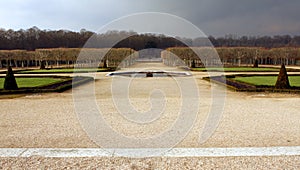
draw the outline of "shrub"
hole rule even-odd
[[[258,68],[258,60],[256,59],[254,63],[253,68]]]
[[[9,66],[8,69],[5,79],[4,84],[4,89],[7,90],[16,90],[18,89],[18,85],[17,85],[15,77],[12,70],[11,66]]]
[[[191,67],[191,68],[195,68],[196,66],[195,60],[192,60]]]
[[[41,64],[40,69],[45,69],[45,61],[42,61]]]
[[[282,64],[277,80],[275,87],[275,88],[280,89],[286,89],[290,88],[290,85],[286,69],[284,64]]]

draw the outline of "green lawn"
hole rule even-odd
[[[61,81],[63,80],[59,78],[50,78],[42,77],[40,78],[16,78],[17,83],[19,88],[26,87],[34,87],[41,86],[54,83]],[[3,89],[4,83],[5,78],[0,78],[0,89]]]
[[[209,68],[193,68],[190,70],[195,71],[222,71],[224,70],[226,72],[252,72],[250,71],[256,72],[260,71],[264,72],[265,70],[265,72],[270,71],[279,71],[279,69],[277,68],[260,68],[244,67],[232,67],[222,68],[213,67]]]
[[[20,73],[59,73],[57,72],[62,73],[70,73],[74,72],[74,69],[76,73],[77,72],[90,72],[103,71],[108,69],[100,68],[90,68],[76,69],[68,68],[70,69],[44,69],[28,70],[17,72]]]
[[[277,80],[277,76],[251,76],[249,77],[237,77],[233,79],[235,80],[255,85],[264,85],[273,86],[275,85]],[[293,86],[299,86],[300,88],[300,76],[289,76],[290,85]]]

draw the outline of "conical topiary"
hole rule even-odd
[[[4,84],[4,89],[7,90],[14,90],[18,89],[18,85],[17,85],[15,77],[12,70],[11,66],[9,66],[8,69],[5,79]]]
[[[280,89],[286,89],[290,88],[289,80],[288,77],[286,69],[284,64],[282,64],[277,80],[275,87],[275,88]]]

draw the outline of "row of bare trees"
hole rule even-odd
[[[208,47],[190,47],[192,48],[184,47],[175,47],[173,48],[169,48],[162,53],[163,62],[167,65],[174,66],[183,64],[190,67],[211,66],[218,66],[220,61],[226,66],[239,66],[243,65],[252,66],[256,60],[257,64],[273,65],[279,65],[283,64],[288,65],[300,65],[300,48],[287,47],[281,48],[276,48],[268,49],[264,48],[248,47],[222,47],[218,48]]]
[[[182,65],[186,65],[190,67],[211,66],[215,66],[220,65],[220,61],[225,65],[234,66],[249,65],[253,65],[256,60],[258,64],[281,65],[279,64],[292,65],[300,65],[300,48],[294,48],[290,47],[266,49],[267,48],[243,47],[222,47],[218,48],[208,47],[194,47],[190,48],[186,47],[173,47],[162,51],[161,55],[164,63],[171,66]],[[0,68],[9,66],[18,67],[25,67],[40,66],[43,62],[46,67],[59,67],[63,65],[70,67],[77,63],[85,67],[94,63],[93,67],[97,64],[101,63],[101,67],[116,67],[121,65],[125,67],[133,64],[139,55],[137,51],[129,48],[115,48],[111,49],[107,48],[54,48],[52,49],[36,49],[35,51],[17,50],[0,50]]]
[[[97,67],[101,65],[103,67],[115,67],[120,66],[121,62],[125,62],[127,66],[134,63],[138,55],[134,50],[127,48],[100,49],[86,48],[54,48],[50,49],[36,49],[35,51],[17,50],[0,50],[0,69],[8,66],[19,67],[29,67],[40,66],[44,64],[46,68],[65,66],[68,67],[73,67],[75,63],[83,67],[93,66],[94,68],[97,63]]]
[[[300,48],[289,47],[275,48],[269,49],[263,48],[237,47],[235,48],[217,48],[218,53],[222,61],[225,65],[252,65],[257,59],[258,63],[258,64],[273,65],[279,65],[283,64],[288,65],[300,65]]]

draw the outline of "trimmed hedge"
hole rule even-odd
[[[209,67],[207,68],[203,67],[199,67],[197,68],[193,68],[189,69],[192,71],[201,72],[279,72],[280,70],[280,68],[266,67],[260,67],[256,68],[252,67],[229,67],[219,68]],[[286,70],[289,72],[299,72],[300,70],[296,69],[288,68]]]
[[[87,70],[73,69],[76,71],[69,71],[71,69],[66,69],[67,71],[63,71],[64,69],[55,68],[51,69],[46,69],[42,70],[36,69],[31,69],[19,70],[15,71],[15,74],[55,74],[72,73],[81,73],[98,72],[109,72],[114,71],[117,69],[114,67],[109,67],[105,69],[100,68],[100,69],[95,68],[91,68],[91,70]],[[52,71],[47,71],[50,70]]]
[[[238,81],[234,80],[235,77],[239,77],[258,76],[277,76],[277,74],[271,75],[254,75],[256,74],[250,75],[241,74],[239,75],[233,75],[221,76],[205,77],[202,79],[209,81],[219,84],[227,86],[230,89],[235,91],[244,92],[273,92],[292,93],[300,93],[300,87],[296,87],[294,86],[288,89],[276,89],[275,86],[258,85],[254,85],[243,82]],[[291,76],[300,76],[300,75],[288,75]]]
[[[9,66],[7,72],[6,77],[5,75],[4,85],[4,89],[7,90],[17,90],[18,88],[18,86],[13,72],[11,66]]]
[[[0,95],[3,94],[13,94],[32,93],[37,93],[56,92],[62,92],[64,91],[80,85],[94,80],[92,77],[83,77],[81,76],[75,77],[57,76],[47,76],[45,77],[54,78],[61,78],[65,80],[63,80],[55,83],[44,85],[45,86],[33,87],[20,88],[17,90],[7,90],[1,89],[0,91]],[[31,78],[35,76],[30,76]]]

